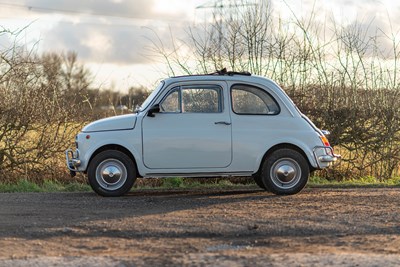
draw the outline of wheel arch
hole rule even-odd
[[[260,173],[264,162],[266,158],[270,156],[271,154],[277,150],[282,149],[290,149],[294,150],[298,152],[306,159],[310,169],[310,172],[314,171],[315,169],[310,162],[310,161],[305,152],[299,146],[289,143],[281,143],[275,145],[265,152],[258,167],[258,170],[256,174],[258,174]]]
[[[88,168],[93,158],[100,153],[104,151],[110,150],[114,150],[119,151],[127,155],[132,161],[135,167],[137,177],[141,177],[139,173],[137,163],[135,158],[129,149],[128,149],[123,146],[116,144],[108,144],[98,148],[91,156],[87,165],[87,167],[85,173],[87,172],[87,168]]]

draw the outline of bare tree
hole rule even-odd
[[[316,11],[315,6],[308,17],[298,17],[296,12],[287,6],[294,18],[288,22],[276,16],[268,1],[259,1],[237,1],[225,8],[215,8],[213,16],[214,20],[188,27],[186,39],[179,39],[179,46],[166,44],[160,39],[153,40],[153,52],[163,57],[171,74],[211,73],[226,66],[235,71],[247,71],[272,78],[282,85],[304,112],[312,117],[320,127],[332,129],[331,141],[344,156],[344,162],[337,170],[341,177],[373,175],[382,179],[400,175],[400,123],[399,119],[400,105],[398,99],[399,90],[398,74],[399,40],[395,34],[387,34],[381,29],[373,29],[373,20],[365,22],[358,21],[344,27],[332,19],[326,18],[324,22],[316,22]],[[392,51],[383,51],[381,43],[392,43]],[[178,43],[176,37],[171,35],[171,43]],[[193,51],[182,55],[181,51]],[[247,3],[256,3],[256,5],[247,5]]]
[[[82,93],[89,87],[88,75],[84,68],[76,63],[76,55],[70,54],[63,56],[52,54],[47,54],[40,57],[36,56],[34,51],[27,51],[24,47],[20,47],[15,44],[13,46],[0,52],[0,171],[5,180],[24,178],[42,180],[41,174],[51,178],[60,173],[60,159],[62,153],[72,140],[73,136],[81,125],[78,118],[82,111]],[[10,37],[15,37],[18,33],[2,32]]]

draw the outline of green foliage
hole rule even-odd
[[[185,188],[189,189],[194,188],[218,188],[235,187],[239,187],[254,186],[254,183],[248,183],[247,180],[237,182],[239,181],[234,180],[233,183],[230,178],[190,178],[175,177],[171,178],[165,178],[141,179],[137,182],[132,190],[134,191],[138,189],[164,189]]]
[[[184,187],[184,178],[178,177],[174,177],[172,178],[165,178],[163,182],[161,187],[170,188],[175,188]]]
[[[46,180],[41,184],[34,183],[25,179],[22,179],[14,183],[0,183],[0,193],[29,192],[90,192],[92,191],[89,185],[77,182],[65,183],[65,184],[58,181]],[[192,179],[177,177],[172,178],[163,178],[161,184],[146,184],[145,182],[131,190],[135,191],[139,189],[169,189],[184,188],[188,189],[203,188],[227,188],[238,187],[242,188],[251,187],[256,187],[254,183],[233,183],[228,179],[205,179],[203,183],[196,179]],[[356,179],[350,179],[341,181],[331,180],[318,176],[314,176],[309,179],[308,187],[334,187],[338,188],[357,187],[387,187],[400,186],[400,177],[396,177],[384,180],[379,180],[371,176],[367,176]]]
[[[92,191],[92,190],[88,184],[84,184],[76,182],[72,182],[74,183],[68,183],[64,185],[64,187],[63,191],[68,192],[88,192]]]
[[[75,182],[67,184],[63,184],[57,181],[52,181],[46,180],[41,184],[34,183],[25,179],[22,179],[15,183],[0,183],[0,192],[4,193],[7,192],[65,192],[87,192],[91,190],[88,185]]]
[[[24,180],[20,180],[16,183],[12,184],[10,183],[0,184],[0,192],[41,192],[42,190],[38,185],[27,180],[23,179]]]
[[[310,178],[308,185],[310,187],[383,187],[400,186],[400,177],[396,177],[385,179],[380,180],[372,176],[366,176],[358,178],[353,178],[341,181],[333,180],[329,180],[322,177],[314,176]]]
[[[154,188],[162,188],[166,189],[179,188],[217,188],[236,187],[240,187],[253,186],[252,182],[251,184],[238,183],[234,183],[228,178],[224,179],[220,178],[206,178],[202,179],[186,178],[176,177],[174,178],[163,178],[163,182],[162,182],[161,186]]]
[[[58,192],[63,191],[64,187],[60,182],[56,181],[45,180],[41,186],[41,189],[46,192]]]

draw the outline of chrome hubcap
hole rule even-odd
[[[283,165],[279,167],[276,172],[276,175],[281,182],[286,183],[287,183],[293,180],[296,174],[296,171],[292,166],[288,165]]]
[[[270,176],[274,184],[278,187],[282,189],[289,189],[293,187],[300,181],[301,175],[301,168],[299,164],[294,160],[290,158],[283,158],[276,161],[272,166],[270,172]]]
[[[114,159],[107,159],[99,164],[96,170],[96,179],[100,186],[105,189],[110,190],[116,190],[122,187],[125,182],[126,182],[127,178],[127,172],[126,168],[123,163],[118,160]]]
[[[121,170],[120,170],[115,166],[107,166],[102,172],[102,174],[101,174],[104,181],[109,184],[114,184],[118,182],[120,180],[121,176]]]

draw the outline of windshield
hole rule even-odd
[[[164,85],[164,81],[161,81],[159,85],[157,87],[146,99],[142,104],[142,105],[135,110],[138,112],[140,112],[147,108],[147,107],[154,98],[162,88]]]

